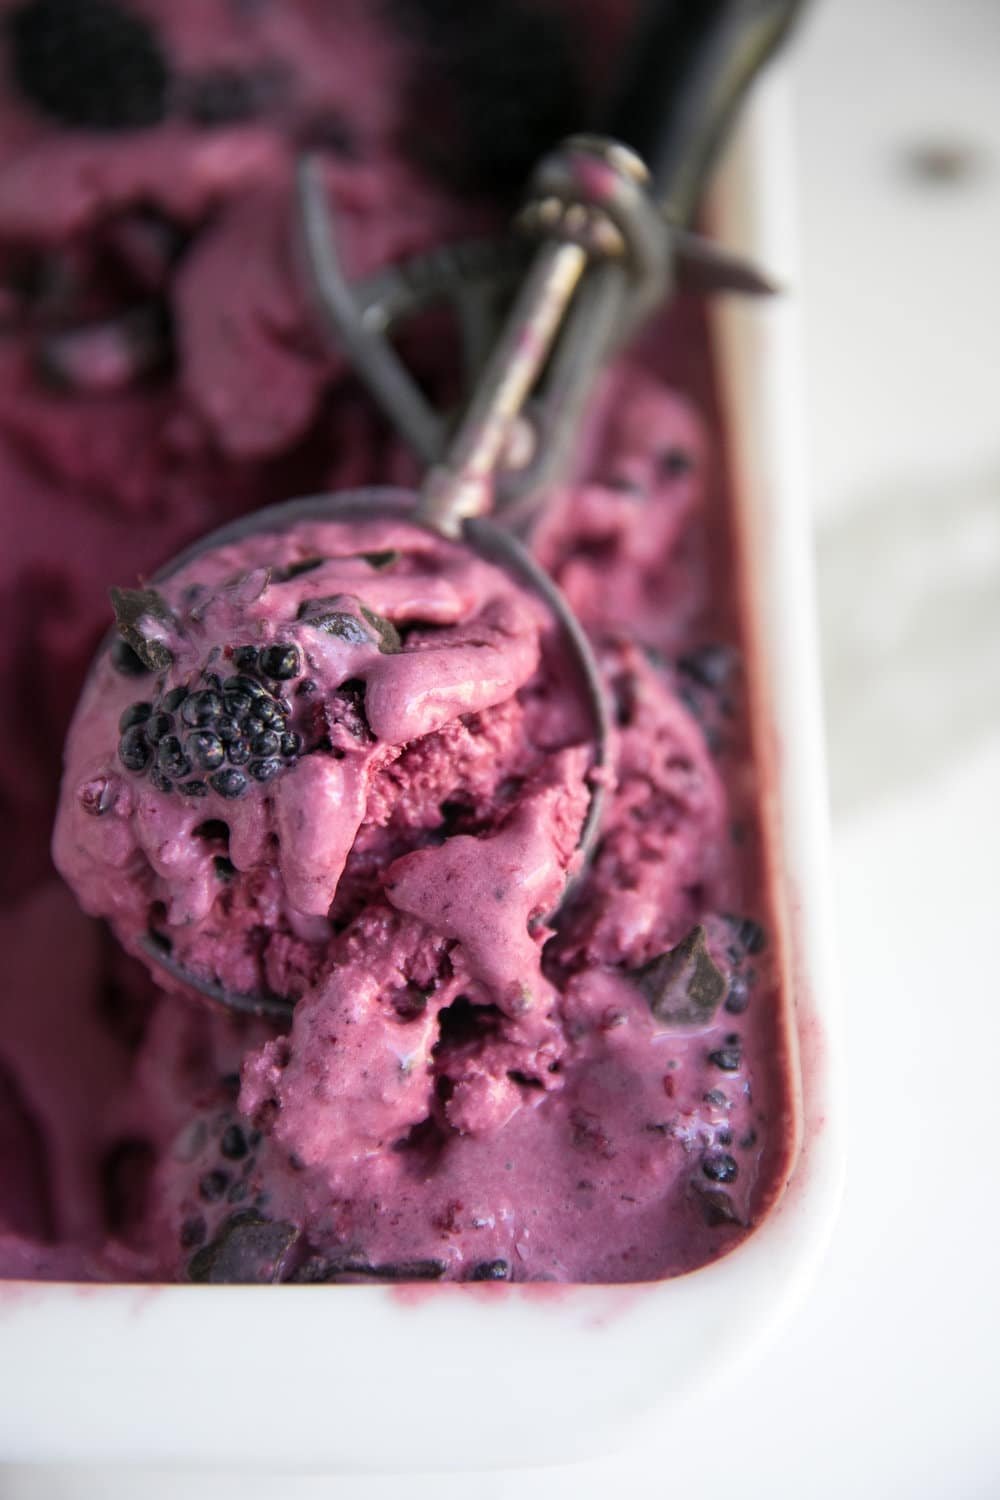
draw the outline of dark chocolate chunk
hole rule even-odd
[[[696,926],[677,946],[638,969],[634,975],[655,1016],[665,1024],[679,1026],[697,1026],[707,1024],[715,1014],[726,991],[726,979],[708,952],[704,926]]]
[[[154,671],[163,670],[173,662],[173,654],[160,636],[163,628],[170,629],[175,627],[174,617],[160,594],[154,589],[123,589],[111,587],[110,596],[118,630],[121,636],[148,669]]]
[[[378,637],[380,651],[386,654],[391,654],[401,650],[402,644],[398,630],[392,622],[361,604],[361,612],[364,618],[374,629]]]
[[[213,1284],[258,1284],[278,1282],[288,1252],[299,1236],[298,1228],[289,1222],[268,1220],[253,1210],[245,1210],[229,1217],[213,1240],[196,1252],[189,1262],[187,1272],[189,1281]]]
[[[339,1259],[317,1260],[305,1264],[291,1279],[298,1281],[317,1282],[331,1282],[355,1280],[401,1282],[438,1280],[443,1276],[445,1267],[442,1261],[427,1259],[375,1264],[356,1256],[349,1256]]]
[[[121,674],[127,676],[139,676],[146,675],[151,670],[126,641],[119,636],[112,643],[110,649],[110,657],[113,667]]]
[[[372,633],[357,616],[342,610],[331,610],[321,613],[311,609],[302,616],[306,623],[349,644],[356,645],[371,644],[373,637]]]
[[[742,1225],[743,1222],[729,1194],[718,1188],[698,1188],[698,1196],[703,1216],[709,1227],[721,1227],[727,1225]]]

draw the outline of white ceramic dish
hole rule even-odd
[[[777,907],[785,938],[790,1026],[802,1084],[802,1142],[788,1187],[765,1223],[731,1257],[670,1282],[632,1287],[470,1286],[399,1289],[359,1287],[88,1287],[15,1283],[0,1285],[0,1460],[111,1460],[345,1470],[513,1466],[579,1458],[615,1447],[632,1426],[733,1370],[776,1327],[808,1283],[824,1250],[839,1199],[843,1145],[838,1032],[827,907],[827,822],[807,511],[804,495],[793,304],[789,298],[767,308],[723,307],[716,318],[746,577],[754,580],[747,611],[756,653],[757,740],[772,764],[766,810],[778,880]],[[789,131],[783,81],[773,77],[755,100],[719,178],[714,217],[720,239],[749,251],[792,285]]]

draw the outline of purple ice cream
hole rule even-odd
[[[479,152],[476,202],[405,158],[434,58],[419,27],[391,32],[367,9],[301,2],[232,15],[224,5],[141,6],[174,72],[161,121],[99,135],[44,116],[18,53],[0,165],[0,248],[8,329],[0,354],[0,460],[13,513],[1,587],[9,641],[4,763],[11,857],[2,923],[13,965],[0,1012],[0,1275],[91,1279],[241,1281],[409,1279],[631,1281],[683,1273],[735,1247],[767,1211],[789,1170],[792,1103],[740,667],[739,625],[709,341],[697,308],[679,303],[605,380],[583,432],[572,479],[553,496],[531,542],[591,632],[614,710],[615,734],[604,821],[593,859],[558,912],[588,804],[592,754],[586,721],[545,610],[501,571],[404,522],[308,523],[207,552],[155,586],[144,582],[183,543],[227,518],[297,493],[413,479],[417,472],[312,327],[286,236],[293,151],[325,131],[328,184],[356,272],[489,224],[508,185]],[[145,961],[149,941],[198,977],[294,1001],[290,1025],[228,1017],[181,992]],[[447,344],[434,336],[411,351],[427,385],[446,394],[453,378]],[[60,744],[82,687],[67,743],[53,853],[85,916],[44,865]],[[87,665],[108,625],[107,583],[117,582],[118,643]],[[249,118],[205,124],[241,92],[255,101]],[[591,39],[614,36],[610,7],[593,6]],[[54,186],[47,199],[30,190],[41,161]]]

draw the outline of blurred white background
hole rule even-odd
[[[808,23],[794,63],[807,391],[831,761],[842,977],[849,1027],[851,1163],[845,1208],[821,1280],[787,1332],[737,1387],[694,1403],[639,1447],[595,1465],[530,1474],[434,1479],[221,1479],[211,1484],[166,1476],[0,1473],[5,1500],[82,1496],[345,1497],[475,1496],[479,1500],[583,1500],[616,1492],[637,1500],[696,1494],[699,1500],[843,1500],[995,1500],[1000,1494],[1000,1255],[1000,1149],[995,1135],[1000,1037],[1000,288],[1000,0],[822,0]]]

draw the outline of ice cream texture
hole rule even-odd
[[[33,84],[31,45],[59,5],[33,0],[5,40],[16,83],[0,103],[0,469],[8,498],[0,589],[6,626],[3,809],[9,849],[0,917],[10,965],[0,1004],[0,1275],[139,1281],[649,1280],[690,1270],[734,1248],[769,1209],[789,1168],[793,1101],[742,676],[738,600],[710,343],[700,307],[679,301],[607,376],[588,416],[570,480],[553,494],[530,542],[578,612],[598,652],[616,722],[605,818],[591,865],[577,869],[593,757],[585,715],[548,611],[505,572],[405,520],[309,520],[211,548],[151,584],[170,554],[223,521],[295,494],[415,480],[416,467],[312,325],[287,237],[292,163],[302,141],[322,142],[329,192],[356,273],[492,223],[507,183],[494,158],[466,163],[474,197],[415,154],[414,89],[445,45],[439,35],[356,5],[100,5],[101,13],[141,18],[145,89],[128,120],[106,123],[95,95],[74,100],[85,126]],[[150,941],[186,970],[240,992],[267,992],[295,1003],[287,1025],[225,1015],[183,993],[146,961]],[[448,342],[432,327],[409,351],[427,386],[447,397],[453,378]],[[592,5],[592,39],[614,36],[613,6]],[[118,28],[115,47],[139,47],[134,30]],[[473,68],[451,32],[454,68]],[[510,27],[534,24],[512,3]],[[31,190],[43,165],[52,191]],[[548,11],[545,46],[561,35]]]

